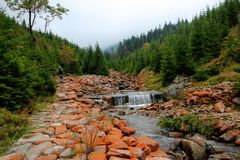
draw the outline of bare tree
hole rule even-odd
[[[33,41],[34,43],[35,39],[33,33],[33,27],[35,23],[37,16],[41,17],[42,14],[47,14],[51,15],[48,17],[55,17],[52,19],[50,19],[51,21],[56,17],[55,15],[59,16],[58,17],[67,12],[68,10],[64,8],[59,4],[55,7],[49,5],[49,1],[47,0],[5,0],[9,8],[14,11],[17,11],[19,17],[25,14],[27,14],[28,15],[29,31]],[[48,25],[51,22],[47,22]],[[47,19],[48,21],[49,19],[49,18]]]

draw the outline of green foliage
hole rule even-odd
[[[233,68],[234,71],[238,73],[240,73],[240,66],[237,66]]]
[[[224,81],[225,79],[225,77],[219,76],[213,76],[215,77],[210,77],[208,80],[209,84],[214,85],[215,85]]]
[[[156,29],[149,31],[147,35],[143,34],[139,37],[134,36],[119,43],[118,50],[113,54],[108,56],[108,66],[123,72],[133,74],[137,74],[146,67],[161,75],[161,80],[163,85],[167,85],[174,79],[176,75],[185,75],[189,76],[195,74],[196,81],[201,81],[206,80],[208,76],[218,75],[221,68],[212,67],[203,71],[197,68],[211,61],[220,55],[220,53],[224,39],[228,34],[230,28],[237,25],[237,21],[240,8],[240,2],[237,0],[226,0],[217,7],[212,9],[208,8],[202,12],[190,22],[186,20],[180,20],[175,24],[170,23]],[[239,38],[238,34],[234,40],[228,40],[228,46],[224,48],[229,48],[229,56],[225,58],[228,62],[233,60],[239,63],[240,59]]]
[[[220,66],[212,66],[206,70],[206,73],[210,76],[214,76],[219,74],[220,72]]]
[[[195,133],[197,132],[203,135],[205,135],[209,136],[212,134],[214,130],[212,121],[210,119],[208,120],[202,120],[197,116],[193,114],[187,114],[189,115],[175,117],[171,118],[164,118],[159,120],[158,125],[161,127],[169,129],[174,131],[178,131],[182,124],[184,124],[187,126],[186,131],[186,132],[191,133]]]
[[[200,70],[197,70],[194,76],[194,81],[201,82],[199,81],[204,81],[208,79],[208,75],[206,71],[202,69],[198,69]]]
[[[236,87],[237,95],[240,96],[240,78],[239,76],[236,80],[235,89]]]
[[[108,75],[107,65],[105,59],[101,50],[98,44],[96,44],[95,51],[93,51],[92,47],[89,47],[87,51],[85,51],[85,53],[83,57],[83,63],[82,70],[84,74],[89,74],[104,75]]]
[[[19,138],[25,133],[27,125],[27,120],[20,115],[16,114],[10,112],[5,109],[0,108],[0,155],[4,153],[9,146],[11,145]]]

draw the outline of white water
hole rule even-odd
[[[137,92],[135,93],[130,93],[128,94],[129,100],[128,106],[129,105],[131,107],[137,107],[139,106],[151,104],[152,102],[151,94],[147,92]]]

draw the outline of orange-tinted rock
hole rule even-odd
[[[123,141],[129,146],[136,146],[138,143],[138,141],[135,137],[131,136],[126,136],[122,138],[122,142]]]
[[[215,122],[214,127],[215,129],[219,129],[224,125],[224,121],[221,119],[217,119]]]
[[[157,150],[159,148],[159,144],[154,140],[145,135],[142,135],[137,138],[139,144],[144,144],[148,146],[151,150],[152,152]]]
[[[107,151],[107,146],[106,145],[102,145],[100,146],[96,146],[94,147],[94,151],[99,152],[101,152],[106,153]]]
[[[112,144],[120,141],[122,137],[122,133],[121,130],[120,130],[116,128],[112,129],[114,130],[109,131],[109,132],[105,139],[106,139],[106,142]]]
[[[168,135],[169,137],[176,138],[183,137],[185,135],[183,133],[179,132],[169,132]]]
[[[95,101],[91,99],[81,98],[80,97],[79,102],[90,105],[92,105],[96,102]]]
[[[158,148],[156,151],[150,153],[149,156],[156,157],[168,157],[168,154],[167,156],[166,152],[163,151]]]
[[[67,132],[67,133],[60,134],[55,137],[57,137],[63,139],[69,139],[73,140],[73,134],[71,132]]]
[[[48,130],[44,128],[40,128],[38,129],[32,130],[32,133],[46,133]]]
[[[15,153],[5,156],[1,157],[0,160],[26,160],[26,159],[23,153]]]
[[[235,143],[236,145],[240,145],[240,135],[238,135],[238,137],[236,139]]]
[[[65,145],[70,144],[74,144],[74,141],[67,139],[55,139],[53,142],[59,145]]]
[[[128,158],[124,158],[113,156],[112,156],[108,159],[111,160],[131,160]]]
[[[88,156],[88,160],[107,160],[106,155],[105,153],[101,152],[91,152]]]
[[[79,133],[81,133],[84,126],[82,125],[78,125],[76,126],[72,128],[71,127],[71,131]]]
[[[38,157],[37,160],[56,160],[57,159],[57,155],[53,154],[52,155],[42,156]]]
[[[139,144],[135,147],[138,148],[140,148],[144,153],[146,155],[150,154],[151,150],[147,145],[143,144]]]
[[[162,158],[156,157],[147,156],[145,159],[146,160],[171,160],[169,158],[161,157]]]
[[[200,97],[209,97],[211,94],[211,92],[207,91],[197,91],[199,92],[194,92],[193,95]]]
[[[227,132],[219,137],[220,139],[226,142],[229,142],[234,141],[235,138],[239,135],[240,135],[240,131],[238,130],[231,130]]]
[[[219,102],[215,104],[214,103],[214,108],[217,112],[222,113],[224,112],[226,107],[224,103],[221,101]]]
[[[125,127],[126,126],[120,128],[123,134],[127,135],[131,135],[135,133],[136,131],[136,129],[135,128]]]
[[[140,148],[134,147],[129,147],[130,156],[131,160],[133,158],[143,158],[145,154],[144,153]]]
[[[110,148],[123,149],[128,149],[128,145],[124,142],[122,141],[118,141],[120,142],[114,143],[108,146]]]
[[[109,148],[109,151],[107,153],[107,157],[115,156],[119,157],[128,158],[130,157],[130,152],[128,150],[118,149],[113,148]]]
[[[182,109],[178,109],[175,111],[175,115],[178,116],[186,115],[188,113],[185,109],[181,108]]]
[[[61,120],[77,120],[85,117],[85,115],[81,114],[79,115],[63,115],[61,116]]]
[[[124,120],[120,120],[116,118],[114,118],[113,123],[116,127],[120,129],[122,127],[123,127],[127,126],[127,122]]]
[[[58,125],[60,126],[56,126],[55,134],[57,135],[60,134],[64,133],[68,130],[67,129],[65,125]]]

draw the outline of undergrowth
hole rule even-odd
[[[14,142],[24,134],[27,129],[28,122],[26,118],[22,115],[15,114],[6,110],[7,109],[0,108],[0,155],[2,155]]]
[[[189,115],[175,117],[171,118],[163,118],[159,120],[158,125],[163,128],[169,129],[173,131],[180,131],[179,129],[183,124],[186,125],[186,132],[189,133],[199,133],[208,137],[213,133],[213,124],[211,120],[201,120],[197,115],[191,114],[187,114]]]

